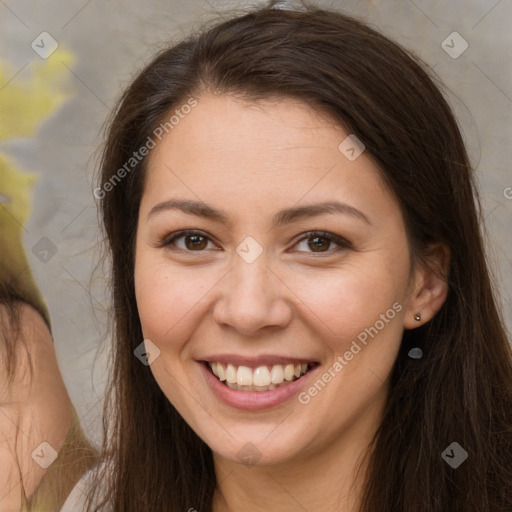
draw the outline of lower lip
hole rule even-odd
[[[203,362],[199,362],[200,367],[208,385],[210,386],[214,394],[222,401],[228,405],[239,409],[255,411],[273,408],[278,406],[289,400],[300,392],[302,388],[308,387],[307,386],[312,374],[315,374],[319,366],[313,368],[300,378],[276,389],[267,391],[245,391],[233,390],[216,378],[209,370]]]

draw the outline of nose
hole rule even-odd
[[[267,259],[264,252],[254,261],[249,263],[235,253],[233,267],[219,284],[221,288],[213,312],[213,318],[221,326],[229,326],[245,336],[256,337],[264,330],[283,328],[289,324],[292,318],[291,305],[291,291],[268,265]]]

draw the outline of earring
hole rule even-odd
[[[415,347],[408,351],[408,356],[413,359],[421,359],[423,356],[423,352],[420,347]]]
[[[410,349],[408,353],[408,356],[412,359],[421,359],[423,356],[423,351],[418,347],[413,347],[415,348]],[[420,320],[421,322],[421,313],[418,313],[414,315],[414,319],[419,322]]]

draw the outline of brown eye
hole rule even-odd
[[[193,250],[200,249],[198,250],[204,249],[207,245],[206,237],[199,235],[186,235],[182,237],[185,241],[185,245],[187,249]]]
[[[297,242],[297,246],[307,241],[306,249],[298,251],[300,252],[313,253],[332,253],[351,248],[350,242],[337,235],[326,232],[310,232]],[[338,247],[331,249],[332,244]]]
[[[315,237],[309,239],[308,246],[309,247],[315,252],[325,252],[324,249],[327,250],[332,242],[332,241],[328,239],[325,237]]]
[[[195,231],[181,231],[170,237],[165,238],[161,243],[161,247],[168,247],[168,248],[181,250],[187,252],[201,252],[208,247],[208,243],[212,241],[206,236],[199,232]]]

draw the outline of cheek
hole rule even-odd
[[[349,264],[322,273],[317,269],[311,272],[287,272],[283,280],[298,298],[297,305],[304,318],[310,318],[309,322],[315,326],[315,331],[321,338],[337,340],[334,344],[342,344],[351,339],[364,329],[373,325],[384,314],[391,309],[388,316],[395,318],[398,312],[392,307],[395,302],[401,304],[406,284],[406,273],[390,271],[383,257],[369,258],[364,264]]]
[[[406,273],[393,270],[381,254],[362,263],[347,264],[336,269],[273,267],[279,279],[276,285],[276,296],[285,299],[313,329],[317,336],[328,338],[336,337],[337,341],[351,339],[365,328],[371,326],[397,302],[402,302],[406,283]],[[206,267],[186,266],[176,267],[149,254],[142,253],[137,257],[135,271],[135,286],[137,305],[144,337],[159,342],[179,339],[199,321],[205,307],[214,307],[209,301],[209,295],[215,296],[215,286],[222,280],[223,272]]]
[[[149,255],[142,254],[136,259],[135,274],[135,291],[138,311],[144,336],[157,343],[174,339],[181,339],[178,332],[183,332],[187,325],[190,327],[201,308],[201,300],[215,283],[212,276],[206,272],[201,273],[191,267],[185,267],[178,269],[172,268],[167,262],[154,258]]]
[[[298,294],[305,304],[300,311],[303,319],[307,318],[315,336],[328,351],[332,359],[327,360],[323,371],[315,382],[298,397],[301,404],[312,404],[316,412],[315,424],[327,421],[340,428],[368,412],[372,402],[381,398],[386,390],[386,383],[397,357],[402,337],[403,291],[406,281],[403,276],[386,271],[387,264],[382,259],[380,265],[376,262],[369,266],[348,268],[311,280],[304,277],[296,278],[294,291],[301,288],[303,293]]]

